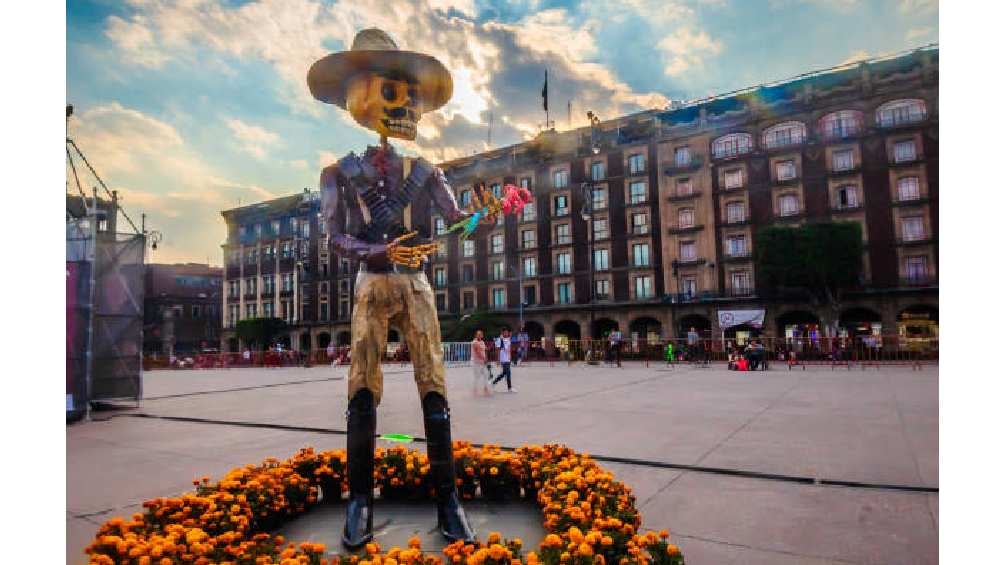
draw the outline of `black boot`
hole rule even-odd
[[[455,480],[455,470],[450,427],[449,409],[445,398],[437,392],[429,392],[423,399],[424,422],[427,439],[427,448],[433,483],[436,493],[438,524],[443,536],[451,542],[459,540],[466,542],[474,542],[476,534],[468,522],[457,492]]]
[[[373,540],[373,477],[376,419],[376,414],[372,392],[367,389],[362,389],[354,395],[349,404],[347,415],[347,458],[349,489],[349,498],[346,511],[346,519],[342,539],[343,545],[352,551]]]

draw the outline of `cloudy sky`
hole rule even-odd
[[[486,150],[491,116],[493,147],[513,143],[535,134],[544,122],[540,93],[545,68],[549,70],[552,117],[559,129],[569,128],[567,102],[572,102],[572,126],[584,126],[587,108],[604,118],[739,88],[861,58],[894,52],[938,41],[937,0],[612,0],[576,1],[518,0],[491,2],[479,0],[262,0],[249,2],[201,0],[67,1],[67,101],[77,107],[69,131],[111,188],[118,189],[131,216],[147,212],[149,225],[165,234],[154,262],[190,261],[220,263],[225,230],[219,210],[316,187],[320,168],[348,151],[374,142],[375,135],[357,126],[343,110],[314,101],[306,88],[305,72],[316,59],[349,46],[356,31],[370,26],[386,30],[403,49],[432,53],[452,71],[455,85],[453,101],[421,121],[418,139],[404,148],[436,161]]]

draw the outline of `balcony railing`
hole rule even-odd
[[[897,198],[891,202],[891,206],[896,207],[910,206],[926,204],[930,202],[930,197],[916,197],[918,198],[901,199]]]
[[[920,287],[937,286],[937,279],[934,275],[926,274],[914,275],[900,278],[899,283],[901,287]]]
[[[704,162],[703,157],[699,156],[692,156],[689,162],[683,163],[673,162],[664,170],[665,174],[671,176],[694,171],[700,169]]]
[[[821,136],[824,141],[831,141],[842,140],[856,137],[862,134],[863,128],[858,123],[848,123],[844,124],[840,124],[827,127],[824,127]]]
[[[859,203],[853,204],[838,204],[832,204],[830,208],[831,212],[836,213],[845,213],[850,212],[859,211],[863,209],[863,205]]]
[[[750,222],[749,218],[744,216],[740,218],[728,218],[724,219],[721,223],[722,226],[737,226],[749,224]]]
[[[678,234],[694,232],[699,231],[704,229],[704,224],[692,224],[694,225],[682,226],[670,226],[667,231],[671,234]]]
[[[639,236],[642,235],[647,235],[650,233],[650,229],[648,225],[642,226],[633,226],[631,230],[631,235]]]
[[[746,260],[750,259],[752,256],[751,250],[746,250],[729,252],[727,249],[724,253],[724,261],[735,261]]]
[[[894,155],[890,158],[890,166],[908,166],[916,164],[923,161],[923,156],[915,153],[914,155],[910,156],[902,156],[898,157]]]
[[[572,243],[572,236],[568,235],[560,236],[560,235],[556,237],[556,245],[567,245]]]
[[[669,202],[673,202],[684,201],[694,199],[698,197],[702,194],[701,191],[692,191],[687,193],[675,193],[668,196],[667,199]]]
[[[916,234],[914,235],[897,237],[897,245],[918,245],[930,243],[933,237],[929,234]]]
[[[850,175],[859,173],[861,170],[861,165],[855,164],[849,167],[835,168],[835,167],[830,169],[830,175],[835,176]]]

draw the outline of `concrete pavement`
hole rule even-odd
[[[866,369],[820,367],[790,372],[781,367],[761,374],[683,367],[670,370],[628,364],[624,369],[536,364],[513,369],[517,394],[501,392],[489,399],[471,397],[469,367],[450,368],[448,377],[455,438],[517,446],[527,443],[559,442],[593,454],[827,479],[929,487],[938,487],[938,367]],[[146,399],[136,411],[151,415],[264,424],[256,428],[122,416],[67,426],[67,559],[75,564],[99,524],[114,515],[129,515],[145,499],[184,492],[196,476],[220,477],[227,469],[273,456],[287,457],[306,444],[321,449],[344,447],[344,435],[277,429],[286,426],[343,430],[346,405],[344,369],[315,368],[160,371],[145,374]],[[933,493],[811,485],[625,464],[604,463],[635,490],[645,527],[669,529],[690,564],[765,563],[851,563],[937,563],[938,495]],[[409,367],[388,366],[377,431],[423,436],[420,405]],[[481,505],[471,509],[481,526],[519,534],[529,546],[540,533],[531,507],[501,508]],[[435,525],[431,508],[386,508],[383,541],[418,532]],[[290,536],[333,543],[341,524],[340,505],[287,526]]]

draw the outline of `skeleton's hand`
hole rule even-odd
[[[412,231],[397,238],[387,245],[387,256],[392,263],[418,269],[428,256],[436,252],[438,245],[437,243],[422,244],[410,247],[402,246],[402,242],[415,236],[418,232]]]

